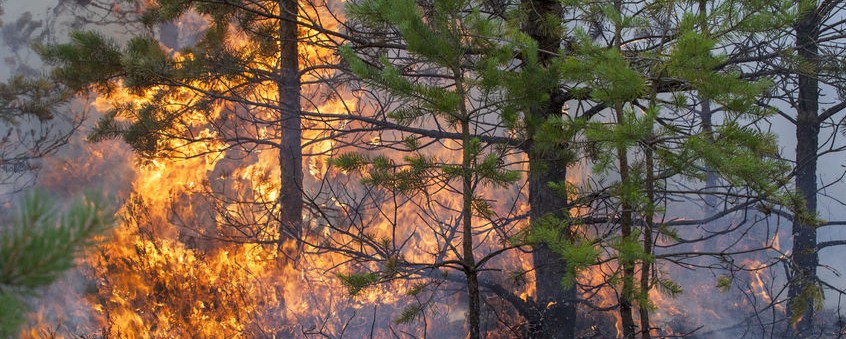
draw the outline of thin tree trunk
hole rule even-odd
[[[708,141],[712,143],[714,142],[713,129],[713,112],[708,98],[702,98],[701,109],[699,113],[701,120],[701,131],[705,134]],[[705,193],[715,192],[717,189],[717,173],[711,167],[706,167]],[[716,213],[718,209],[717,205],[718,201],[717,196],[713,194],[708,194],[704,197],[705,205],[706,215],[712,215]]]
[[[463,102],[460,106],[462,119],[461,124],[462,142],[463,140],[462,157],[463,209],[462,221],[463,235],[462,244],[464,268],[467,279],[468,299],[468,313],[467,317],[470,339],[480,339],[480,296],[478,278],[473,248],[472,227],[472,206],[474,186],[473,181],[473,171],[474,155],[468,146],[472,141],[470,126],[470,118]],[[455,69],[454,74],[456,78],[456,90],[461,97],[465,97],[465,91],[460,70]]]
[[[635,262],[621,258],[619,262],[622,267],[622,291],[619,299],[621,320],[624,339],[634,339],[637,327],[633,317],[633,307],[631,298],[635,295],[634,281],[635,277]],[[626,199],[627,194],[624,192],[630,179],[629,174],[628,151],[624,146],[617,149],[618,154],[620,181],[622,195],[620,224],[622,240],[623,242],[632,241],[633,209],[631,202]],[[619,52],[622,44],[622,27],[619,25],[615,25],[614,46]],[[616,114],[617,124],[626,124],[624,116],[622,103],[617,103],[614,108]],[[614,4],[616,11],[620,13],[622,9],[622,2],[618,0]]]
[[[623,269],[622,282],[622,292],[619,299],[623,334],[623,338],[634,338],[636,326],[633,316],[633,309],[631,298],[635,293],[634,288],[634,267],[635,263],[629,260],[619,259]],[[633,209],[630,202],[624,198],[621,204],[622,208],[620,221],[622,241],[630,241],[632,236],[632,217]],[[620,147],[618,151],[620,182],[623,190],[629,180],[629,166],[626,148]],[[622,104],[617,104],[615,108],[618,124],[624,124],[623,109]]]
[[[472,156],[468,150],[464,147],[462,165],[464,173],[462,178],[463,184],[463,240],[462,242],[465,271],[467,278],[468,300],[468,316],[469,338],[474,339],[480,338],[480,296],[478,278],[473,250],[472,229],[472,203],[473,189],[471,168],[472,164]],[[462,128],[465,144],[471,142],[470,137],[468,123],[463,121]]]
[[[285,239],[299,240],[302,233],[302,221],[303,201],[302,196],[303,180],[301,140],[302,132],[300,118],[301,113],[300,98],[300,85],[298,55],[298,43],[297,22],[298,4],[297,0],[282,0],[278,2],[280,9],[280,58],[278,66],[278,87],[280,108],[280,130],[281,136],[279,152],[279,163],[281,171],[281,187],[278,202],[280,206],[279,218],[280,222],[280,246]],[[290,257],[296,253],[284,253]]]
[[[713,111],[710,104],[711,98],[701,97],[701,110],[699,113],[701,121],[701,130],[706,136],[708,141],[714,143],[713,128]],[[701,34],[708,39],[710,35],[707,18],[707,0],[699,0],[699,23]],[[706,192],[712,191],[716,190],[717,180],[717,173],[710,168],[706,168]],[[716,213],[717,209],[717,198],[714,194],[709,194],[704,197],[705,203],[706,215],[710,215]]]
[[[645,213],[645,226],[643,230],[643,247],[646,254],[652,254],[653,245],[652,241],[654,224],[653,219],[655,212],[655,185],[653,145],[650,140],[644,151],[646,171],[645,186],[647,198],[649,204]],[[640,304],[639,309],[642,339],[651,339],[650,331],[651,327],[650,323],[649,310],[646,305]],[[650,290],[651,262],[644,260],[641,265],[640,289],[647,297]]]
[[[817,151],[820,126],[818,117],[819,101],[819,84],[817,79],[818,51],[817,40],[819,33],[820,18],[816,10],[804,14],[795,26],[797,52],[804,65],[798,75],[798,102],[796,124],[796,186],[804,198],[807,211],[815,214],[817,207]],[[812,288],[817,279],[816,268],[818,264],[817,243],[817,231],[815,226],[803,223],[801,218],[795,218],[793,224],[793,258],[794,269],[789,286],[790,312],[791,317],[800,315],[801,319],[795,329],[801,333],[811,330],[814,313],[813,298],[798,298],[806,288]],[[803,310],[802,314],[796,314],[796,310]]]
[[[569,339],[575,337],[576,315],[576,287],[563,288],[561,282],[565,275],[567,262],[543,243],[533,247],[532,257],[535,275],[538,308],[536,317],[530,319],[529,336],[535,338],[554,338]],[[567,197],[549,188],[550,181],[557,183],[566,181],[566,172],[567,162],[563,159],[554,159],[534,152],[528,148],[528,156],[531,166],[528,177],[529,187],[530,219],[535,220],[550,214],[560,218],[566,218]],[[527,34],[537,41],[541,51],[538,59],[544,65],[548,65],[553,56],[547,52],[557,52],[560,48],[562,39],[555,30],[540,26],[550,18],[561,18],[564,14],[559,0],[522,0],[522,6],[528,17],[524,29]],[[536,123],[552,116],[560,115],[564,102],[558,99],[560,95],[557,90],[551,90],[549,104],[529,111],[526,119]],[[531,139],[534,131],[530,122],[528,134]]]

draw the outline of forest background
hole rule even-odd
[[[351,333],[427,335],[465,333],[490,336],[664,336],[677,333],[709,337],[753,330],[756,335],[813,335],[841,333],[838,248],[842,241],[839,189],[842,174],[840,114],[842,107],[841,2],[559,2],[487,3],[442,1],[414,3],[367,1],[354,6],[350,22],[341,4],[281,2],[130,4],[92,1],[81,3],[62,2],[30,17],[6,2],[3,31],[8,69],[30,76],[51,76],[57,87],[44,90],[30,83],[11,84],[10,112],[23,116],[6,122],[4,172],[10,193],[35,184],[64,198],[95,187],[122,211],[115,241],[85,259],[81,270],[65,281],[67,301],[43,308],[28,331],[138,333],[155,329],[163,334],[328,335]],[[291,116],[301,121],[302,160],[290,159]],[[61,72],[42,73],[28,40],[40,40],[39,52]],[[79,33],[70,41],[65,27],[100,30],[116,43]],[[285,42],[298,41],[297,63],[285,65]],[[280,5],[300,5],[298,21],[280,14]],[[234,284],[221,287],[214,276],[232,276]],[[190,303],[182,299],[191,290],[198,296]],[[182,333],[192,323],[200,333]],[[803,139],[817,147],[799,149]],[[99,143],[83,142],[91,134]]]

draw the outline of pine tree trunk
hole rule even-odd
[[[644,252],[651,255],[653,250],[653,234],[654,226],[653,217],[655,213],[655,171],[653,145],[651,140],[644,150],[646,176],[645,187],[647,197],[649,205],[645,213],[645,226],[643,229],[643,244]],[[639,309],[641,333],[641,339],[650,339],[651,335],[650,331],[651,327],[649,313],[650,311],[647,305],[640,304]],[[647,297],[650,290],[650,282],[652,265],[649,261],[643,260],[641,264],[640,290]]]
[[[634,339],[637,326],[634,320],[632,298],[636,293],[634,285],[635,273],[635,262],[631,260],[626,260],[621,257],[619,263],[622,267],[622,289],[619,300],[619,309],[622,323],[623,337],[627,339]],[[620,146],[617,150],[618,154],[620,181],[622,195],[620,219],[621,234],[623,242],[632,241],[633,211],[633,207],[630,201],[626,200],[627,195],[625,191],[630,179],[628,157],[628,149]],[[614,108],[618,125],[626,125],[628,122],[624,120],[623,103],[617,103]],[[620,51],[622,43],[622,27],[616,24],[614,39],[615,48]],[[622,7],[622,2],[618,0],[614,2],[616,12],[621,13]]]
[[[623,269],[622,280],[622,292],[619,297],[621,321],[622,321],[623,337],[629,339],[634,338],[637,326],[633,317],[633,306],[630,298],[635,294],[634,287],[634,262],[620,259],[619,262]],[[630,202],[624,199],[621,204],[621,217],[620,222],[622,241],[630,241],[632,236],[632,216],[633,210]],[[629,178],[629,166],[628,162],[627,149],[621,147],[617,149],[618,153],[620,179],[620,183],[624,188]],[[623,124],[627,123],[623,119],[623,107],[619,103],[615,108],[618,124]]]
[[[708,141],[712,143],[714,142],[713,131],[713,112],[708,98],[702,98],[701,109],[699,113],[701,120],[701,132],[706,135]],[[707,166],[705,167],[706,173],[705,188],[708,193],[716,191],[717,181],[717,172]],[[716,194],[706,194],[704,198],[706,215],[712,215],[717,213],[718,201]]]
[[[575,337],[576,310],[576,287],[568,288],[563,287],[561,283],[565,275],[567,262],[545,245],[541,244],[534,247],[532,254],[533,264],[535,270],[538,311],[538,316],[530,326],[530,337],[537,338],[552,338],[567,339]],[[529,199],[531,206],[530,217],[535,220],[544,215],[552,214],[564,218],[563,210],[567,203],[566,198],[548,188],[548,182],[561,182],[566,176],[566,168],[563,164],[557,165],[555,161],[548,159],[541,159],[529,155],[530,162],[540,161],[546,162],[548,167],[545,171],[529,171]]]
[[[300,104],[300,84],[298,58],[298,44],[297,21],[298,4],[297,0],[282,0],[278,2],[280,9],[280,56],[277,79],[280,109],[280,128],[281,136],[279,152],[279,163],[281,171],[281,187],[278,202],[280,206],[280,243],[286,239],[300,239],[302,231],[302,219],[303,201],[302,197],[303,181],[301,139]],[[294,253],[285,253],[291,255]]]
[[[461,131],[463,139],[462,160],[463,207],[462,224],[462,252],[465,274],[467,279],[468,299],[468,311],[467,318],[469,339],[480,339],[480,318],[481,314],[478,276],[473,249],[472,226],[472,207],[474,187],[473,182],[473,176],[474,156],[467,145],[472,142],[470,127],[470,118],[466,107],[463,102],[460,106],[462,119],[461,124]],[[466,94],[462,80],[462,74],[460,69],[454,69],[453,73],[456,79],[456,90],[459,95],[466,98]]]
[[[819,97],[819,84],[817,78],[818,53],[817,40],[819,33],[820,18],[817,11],[809,11],[795,25],[797,51],[804,65],[798,75],[798,102],[796,124],[796,186],[804,198],[807,211],[815,214],[817,207],[817,153],[820,125],[818,119]],[[802,223],[797,217],[793,223],[793,255],[794,271],[789,285],[790,311],[792,316],[801,316],[801,320],[796,326],[796,330],[801,333],[811,330],[814,313],[813,301],[808,298],[797,298],[805,288],[812,288],[817,279],[816,268],[818,264],[818,255],[816,251],[817,240],[816,227]],[[805,310],[801,315],[793,313],[799,309]]]
[[[530,320],[530,336],[536,338],[574,338],[576,322],[576,287],[563,288],[561,282],[565,275],[567,263],[547,246],[540,243],[533,249],[532,257],[535,270],[538,312],[537,316]],[[552,182],[563,182],[566,178],[566,162],[562,159],[552,159],[535,153],[530,149],[528,153],[529,162],[540,166],[532,166],[528,175],[529,187],[530,219],[536,220],[545,215],[550,214],[564,219],[567,206],[567,197],[552,190],[548,184]],[[548,52],[557,52],[560,48],[562,40],[554,28],[542,27],[543,22],[559,22],[563,12],[560,1],[556,0],[523,0],[522,5],[527,14],[525,32],[537,41],[541,50],[539,60],[546,66],[552,57]],[[548,105],[526,112],[527,120],[542,121],[551,116],[560,115],[563,104],[562,100],[557,100],[558,92],[554,90],[550,93],[551,99]],[[544,20],[544,18],[551,18],[559,20]],[[534,131],[529,129],[530,138]]]
[[[279,29],[280,52],[277,67],[276,81],[280,111],[279,118],[280,145],[278,151],[280,171],[280,192],[277,202],[279,206],[279,237],[277,246],[280,259],[277,263],[280,267],[297,260],[302,232],[303,190],[303,178],[301,138],[302,133],[300,118],[301,114],[297,16],[298,12],[298,0],[278,0],[280,14]],[[285,309],[286,305],[283,284],[278,284],[277,293],[280,300],[280,309]],[[292,337],[294,332],[282,331],[276,334],[277,337]],[[290,240],[298,241],[296,247],[284,246]]]

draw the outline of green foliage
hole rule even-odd
[[[45,79],[29,79],[22,76],[15,76],[5,83],[0,83],[0,122],[16,124],[25,116],[34,116],[41,121],[46,121],[52,119],[54,110],[58,104],[65,102],[71,96],[66,91],[56,87],[54,83]]]
[[[159,84],[164,75],[169,74],[169,61],[166,52],[162,49],[157,41],[148,37],[137,37],[130,40],[122,56],[121,61],[122,67],[125,71],[124,85],[130,89],[138,91],[137,94],[143,94],[143,90]]]
[[[635,41],[632,47],[611,44],[580,27],[573,28],[569,48],[541,67],[537,60],[538,44],[525,36],[498,27],[506,38],[500,45],[512,49],[506,54],[503,48],[482,49],[473,69],[479,76],[476,82],[485,92],[497,93],[505,104],[498,107],[504,125],[532,141],[530,152],[542,161],[531,164],[530,171],[545,170],[545,166],[567,166],[584,154],[593,157],[595,173],[615,175],[625,165],[628,173],[606,192],[636,218],[652,218],[656,212],[655,197],[647,197],[647,186],[661,188],[661,182],[648,182],[650,176],[677,177],[701,181],[714,172],[735,187],[747,187],[763,199],[779,202],[801,212],[795,196],[786,190],[789,166],[779,158],[775,136],[749,126],[772,113],[757,107],[757,102],[771,85],[767,80],[749,81],[725,64],[728,60],[723,45],[740,32],[767,34],[768,28],[789,26],[788,19],[796,15],[787,1],[771,3],[752,1],[713,4],[707,13],[684,13],[672,29],[674,34],[656,43],[657,47],[641,51]],[[655,257],[644,249],[644,236],[637,224],[628,236],[590,240],[574,235],[568,222],[548,215],[533,221],[524,240],[530,244],[545,244],[567,261],[567,275],[562,284],[572,286],[581,271],[599,262],[601,245],[613,248],[618,262],[630,265],[654,263]],[[437,12],[430,21],[419,20],[419,9],[408,1],[397,4],[402,8],[388,14],[386,1],[376,1],[353,10],[370,24],[395,25],[414,53],[437,68],[452,69],[454,60],[461,57],[449,52],[435,58],[434,51],[450,45],[454,51],[469,51],[484,45],[470,42],[441,30],[451,11]],[[343,52],[356,74],[416,104],[394,111],[390,117],[403,124],[415,122],[433,112],[445,118],[454,117],[453,108],[464,98],[439,107],[428,102],[441,98],[417,82],[397,80],[398,70],[382,61],[378,69],[364,63],[349,48]],[[630,16],[608,4],[590,4],[574,1],[565,5],[581,7],[588,21],[611,25],[624,36],[641,36],[640,30],[655,26],[645,17]],[[558,87],[566,88],[570,100],[614,111],[618,116],[576,117],[570,114],[532,115],[550,100],[548,93]],[[498,169],[493,154],[484,155],[475,139],[463,146],[474,160],[473,174],[495,185],[512,183],[518,176]],[[707,129],[675,121],[697,121],[695,103],[704,99],[719,107],[720,116]],[[683,292],[680,285],[669,279],[655,277],[650,284],[671,297]],[[630,276],[625,294],[649,308],[648,287],[635,288]],[[655,13],[678,13],[678,2],[650,2],[643,11]],[[680,239],[675,229],[659,223],[649,233],[671,241]],[[551,35],[563,34],[561,21],[544,18],[540,24]],[[457,165],[444,165],[440,171],[449,178],[462,177],[467,169]],[[485,216],[492,214],[486,200],[474,196],[474,211]],[[548,183],[557,192],[568,197],[577,195],[570,184]],[[517,52],[520,57],[520,69],[505,67]],[[654,165],[649,169],[644,164],[647,150]],[[730,280],[718,279],[719,288],[730,286]],[[440,33],[436,40],[423,40],[423,36]],[[495,25],[487,25],[487,31],[496,31]],[[352,168],[357,159],[346,159]]]
[[[727,292],[730,290],[731,286],[733,280],[732,277],[724,275],[720,275],[717,280],[716,287],[722,292]]]
[[[142,156],[149,158],[167,155],[162,140],[165,136],[180,135],[186,127],[178,118],[185,113],[185,107],[171,104],[179,101],[177,87],[159,85],[172,84],[180,70],[176,69],[172,60],[154,39],[147,37],[134,37],[124,47],[96,32],[82,32],[76,31],[71,33],[69,43],[35,46],[37,50],[47,64],[53,66],[50,79],[64,86],[72,93],[94,91],[106,96],[114,95],[119,85],[125,86],[133,95],[152,96],[148,102],[121,101],[99,119],[88,139],[95,141],[120,137]],[[197,99],[195,109],[208,109],[207,102]]]
[[[411,193],[423,189],[428,181],[428,172],[439,166],[433,160],[420,154],[415,154],[403,157],[404,163],[399,164],[394,160],[386,156],[378,156],[370,158],[358,153],[345,153],[331,159],[330,163],[344,171],[366,171],[361,181],[363,184],[381,187],[407,193]]]
[[[168,22],[178,18],[187,11],[190,10],[191,2],[183,0],[162,0],[155,2],[157,6],[149,9],[144,12],[141,19],[146,25],[151,26],[160,23]]]
[[[60,212],[50,198],[39,192],[33,192],[23,200],[16,220],[0,229],[0,310],[2,315],[0,323],[0,337],[13,336],[22,322],[26,307],[21,297],[26,294],[34,293],[36,289],[50,284],[59,278],[62,273],[73,267],[75,258],[82,250],[95,244],[95,236],[104,233],[114,220],[103,207],[102,203],[95,199],[81,199],[76,201],[64,212]]]
[[[9,338],[18,335],[19,329],[25,320],[25,311],[27,306],[22,299],[21,295],[13,293],[9,291],[2,291],[0,294],[0,337]]]
[[[651,265],[657,258],[645,248],[657,238],[671,242],[680,240],[676,230],[661,223],[654,225],[643,222],[655,218],[664,182],[669,178],[701,183],[715,173],[733,187],[746,187],[759,198],[789,206],[796,196],[787,190],[790,166],[779,158],[776,136],[754,127],[773,112],[758,107],[758,102],[769,90],[771,83],[767,80],[750,81],[728,63],[735,39],[746,34],[769,34],[768,29],[790,27],[789,18],[795,16],[795,5],[785,1],[768,2],[762,1],[708,3],[706,12],[697,11],[691,2],[662,1],[631,3],[590,3],[568,0],[565,5],[580,9],[584,25],[574,24],[568,47],[556,61],[562,85],[582,113],[595,108],[592,116],[570,118],[566,115],[549,119],[548,127],[540,126],[532,136],[540,153],[572,148],[567,143],[581,146],[573,158],[584,156],[592,161],[596,182],[610,181],[605,192],[616,208],[609,224],[611,236],[595,240],[590,246],[614,249],[607,260],[616,260],[618,269],[610,280],[622,286],[623,297],[648,309],[652,306],[647,292],[653,287],[671,297],[683,292],[675,281],[655,275],[641,287],[631,274]],[[571,243],[580,244],[580,240],[565,241],[565,230],[572,225],[544,217],[533,221],[531,240],[545,242],[572,265],[577,267],[601,261],[584,251],[574,250]],[[700,104],[706,100],[712,108],[712,120],[703,125]],[[566,183],[551,183],[558,193],[574,196]],[[719,284],[731,284],[720,279]]]
[[[656,117],[658,113],[658,108],[654,107],[649,110],[639,115],[632,109],[625,109],[622,113],[623,120],[612,123],[588,123],[584,131],[584,135],[591,144],[591,146],[600,149],[597,155],[594,159],[594,171],[600,173],[605,173],[613,169],[616,151],[618,149],[629,149],[648,139],[652,135]]]
[[[644,250],[640,241],[639,240],[640,234],[638,230],[634,230],[629,237],[620,237],[611,241],[608,245],[617,251],[618,255],[618,261],[626,263],[643,262],[650,263],[654,262],[654,258],[652,254],[648,253]]]
[[[819,311],[823,308],[824,296],[822,286],[816,283],[808,283],[807,281],[800,285],[801,287],[791,303],[791,324],[794,325],[798,323],[810,308],[814,308],[815,311]]]
[[[335,274],[340,280],[343,286],[347,288],[348,294],[351,296],[356,296],[364,289],[378,282],[380,277],[377,273],[368,272],[366,273],[353,273],[346,275],[341,273]]]
[[[117,77],[125,73],[121,52],[119,48],[115,42],[95,32],[85,32],[75,31],[70,34],[70,42],[58,45],[38,45],[34,47],[47,64],[55,67],[52,71],[52,77],[74,91],[87,91],[90,85],[102,93],[111,93],[115,86],[114,82]]]
[[[682,287],[677,283],[669,279],[663,278],[657,278],[656,281],[656,286],[661,293],[670,297],[674,297],[684,292]]]
[[[611,105],[618,103],[629,102],[640,97],[644,94],[644,79],[636,70],[632,69],[618,50],[603,48],[593,45],[590,38],[583,34],[576,35],[582,40],[573,56],[566,59],[562,64],[561,71],[566,80],[588,83],[592,87],[591,95],[593,100]]]
[[[793,213],[794,220],[811,227],[818,227],[824,224],[826,221],[818,217],[817,212],[808,210],[807,205],[801,191],[796,190],[796,191],[787,192],[779,195],[773,200],[778,203],[789,208]]]
[[[580,273],[589,267],[597,263],[600,254],[600,250],[593,241],[587,239],[565,236],[568,226],[565,221],[550,215],[546,215],[533,221],[525,240],[530,244],[544,244],[567,261],[566,275],[561,282],[563,287],[568,288],[572,287],[575,283]]]
[[[416,296],[422,293],[430,284],[427,282],[418,282],[416,283],[415,283],[407,290],[405,294],[409,296]]]
[[[169,156],[175,151],[169,147],[167,142],[172,136],[182,134],[187,127],[179,121],[184,112],[179,110],[173,111],[159,103],[174,100],[175,93],[165,90],[161,90],[153,93],[150,102],[137,103],[131,102],[117,103],[99,119],[93,130],[87,138],[91,141],[100,141],[115,138],[120,138],[132,147],[134,151],[146,159]],[[133,122],[122,122],[127,119]],[[139,81],[148,81],[146,80],[135,79]]]
[[[564,122],[527,118],[527,112],[551,100],[549,93],[559,85],[559,69],[540,67],[537,43],[519,31],[521,24],[490,14],[482,3],[476,1],[438,0],[423,4],[413,1],[365,0],[348,5],[348,13],[352,21],[404,45],[396,54],[355,42],[341,49],[340,53],[352,72],[369,87],[382,91],[393,102],[386,117],[399,125],[398,131],[410,125],[444,137],[423,134],[406,145],[415,152],[400,159],[383,154],[372,157],[341,155],[332,163],[347,170],[365,171],[364,183],[402,192],[417,191],[423,199],[439,198],[432,191],[453,193],[461,199],[455,226],[439,221],[445,227],[457,227],[445,231],[463,242],[461,257],[472,263],[476,254],[472,253],[476,219],[467,217],[472,215],[491,220],[502,218],[492,206],[498,197],[483,196],[478,191],[481,187],[510,188],[521,180],[520,168],[503,159],[513,153],[512,145],[494,145],[488,141],[490,137],[501,137],[511,131],[520,138],[529,136],[528,128],[549,131],[546,137],[533,140],[532,147],[553,158],[575,159],[559,136],[574,136],[572,129],[563,129]],[[452,156],[429,157],[424,147],[445,139],[458,144]],[[418,304],[413,304],[402,311],[397,323],[413,322],[424,309]],[[541,24],[551,32],[563,30],[559,19],[547,15]],[[579,244],[567,252],[579,256],[588,256],[582,252],[593,250],[589,245]],[[415,131],[404,130],[402,140],[410,140],[406,135],[415,135]],[[474,318],[478,321],[479,314],[468,314],[471,324]],[[461,273],[476,275],[475,267]],[[491,123],[505,128],[491,128]],[[569,282],[576,281],[574,272]],[[452,247],[454,242],[441,245]],[[519,67],[514,61],[520,57]]]
[[[693,136],[686,141],[686,147],[700,158],[706,166],[719,172],[723,177],[736,186],[749,186],[754,190],[765,196],[776,197],[787,182],[788,164],[779,158],[776,143],[776,135],[769,133],[764,133],[730,122],[721,126],[714,134]]]
[[[395,321],[396,324],[404,324],[413,322],[417,317],[421,315],[423,311],[423,307],[418,303],[414,303],[405,307]]]
[[[561,116],[550,116],[544,120],[533,122],[534,127],[533,142],[531,152],[542,159],[553,159],[564,165],[568,165],[573,163],[578,158],[574,148],[569,144],[573,141],[584,126],[584,122],[580,120],[569,120]],[[530,165],[542,170],[543,163],[534,163]]]
[[[272,95],[256,95],[278,85],[278,76],[273,69],[279,61],[279,19],[267,17],[279,3],[267,2],[210,3],[181,0],[161,0],[146,8],[141,18],[143,23],[152,26],[160,23],[171,22],[187,13],[197,13],[209,19],[208,28],[199,33],[198,40],[191,47],[178,51],[168,51],[150,34],[137,34],[121,44],[95,32],[72,32],[68,43],[39,45],[36,49],[48,65],[54,66],[49,79],[74,93],[95,92],[108,97],[121,87],[145,99],[115,101],[111,110],[100,119],[89,137],[93,141],[116,138],[124,139],[142,158],[181,157],[196,156],[197,149],[189,146],[213,141],[228,145],[251,143],[240,138],[247,133],[263,142],[267,138],[241,125],[235,133],[229,128],[232,121],[224,118],[212,121],[220,116],[215,109],[232,102],[251,107],[249,114],[262,114],[281,105]],[[202,123],[215,133],[211,136],[198,136],[196,132]],[[273,125],[273,119],[263,115],[256,130]],[[239,134],[236,141],[226,137],[227,133]],[[231,117],[234,110],[231,106],[225,108]]]
[[[475,174],[482,182],[503,188],[515,183],[519,180],[521,176],[519,171],[515,170],[511,170],[503,168],[500,155],[493,153],[488,153],[480,162],[476,163],[475,169]]]
[[[345,153],[334,157],[330,159],[330,163],[335,166],[344,171],[358,171],[362,169],[369,164],[370,160],[364,156],[358,153]]]
[[[355,55],[349,47],[343,47],[340,52],[350,66],[351,71],[357,76],[365,80],[374,87],[390,91],[392,95],[399,99],[414,101],[416,105],[411,108],[402,108],[391,112],[390,117],[401,124],[411,124],[428,112],[432,112],[445,118],[452,125],[458,121],[457,108],[464,98],[459,93],[435,86],[428,86],[412,82],[401,74],[399,70],[386,59],[382,57],[381,70],[370,66]]]
[[[551,182],[547,183],[548,187],[554,191],[560,196],[569,197],[571,201],[575,201],[579,194],[579,187],[571,184],[565,180],[560,182]]]

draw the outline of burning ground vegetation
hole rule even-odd
[[[194,338],[342,338],[647,338],[834,337],[843,332],[838,281],[819,278],[817,264],[839,277],[836,267],[820,264],[819,245],[801,242],[827,223],[816,214],[816,197],[807,193],[805,161],[789,162],[774,122],[779,108],[801,115],[806,106],[788,107],[797,92],[805,103],[810,91],[791,88],[825,76],[789,66],[796,41],[780,40],[794,30],[837,17],[839,1],[812,11],[790,2],[588,1],[310,1],[144,1],[90,0],[55,7],[52,15],[70,15],[84,29],[32,47],[45,63],[47,81],[1,87],[6,106],[43,113],[0,121],[9,131],[0,143],[0,154],[29,154],[27,175],[9,175],[12,167],[0,167],[11,188],[23,179],[50,196],[65,198],[96,191],[116,221],[74,260],[76,265],[55,283],[24,296],[29,308],[20,338]],[[8,142],[10,137],[29,141],[26,130],[60,122],[67,130],[47,152],[19,151],[46,139],[31,131],[32,144]],[[834,132],[830,142],[832,153],[841,146]],[[65,119],[53,119],[48,112],[63,112]]]
[[[210,195],[211,178],[219,178],[228,159],[210,157],[142,164],[133,161],[131,151],[119,143],[92,144],[81,141],[70,147],[78,147],[84,156],[50,159],[50,167],[63,167],[61,173],[41,176],[43,184],[53,190],[75,192],[103,183],[119,188],[112,201],[123,203],[117,212],[119,221],[110,234],[80,258],[77,269],[46,290],[37,302],[29,324],[21,333],[21,337],[280,337],[343,336],[362,337],[424,336],[459,337],[464,333],[466,304],[463,287],[446,273],[428,273],[361,287],[351,279],[378,279],[371,275],[352,276],[347,272],[386,272],[417,261],[432,261],[425,249],[438,248],[436,237],[406,233],[403,238],[414,246],[399,263],[388,260],[369,266],[351,261],[348,255],[327,251],[328,244],[305,245],[298,249],[294,241],[283,242],[281,250],[274,240],[278,235],[267,229],[266,241],[231,240],[229,221],[214,221],[218,218],[258,218],[265,211],[231,207],[227,216],[220,216],[223,203]],[[776,265],[778,261],[764,262],[755,255],[743,260],[729,285],[719,286],[721,278],[666,266],[662,274],[681,276],[673,280],[685,292],[650,290],[653,337],[727,337],[744,330],[756,333],[774,331],[770,321],[786,312],[777,290],[783,285],[767,265]],[[618,337],[622,334],[617,287],[609,278],[617,268],[610,264],[594,266],[580,273],[580,296],[591,303],[581,307],[577,324],[581,337]],[[486,337],[522,337],[526,322],[500,292],[486,292],[483,315]],[[515,251],[496,259],[496,265],[511,270],[486,282],[513,289],[506,293],[527,302],[536,296],[529,254]],[[228,177],[231,185],[251,188],[246,194],[273,194],[270,167],[256,170],[262,163],[257,158],[248,171]],[[333,230],[313,222],[309,227],[316,241],[330,242]],[[124,175],[113,177],[89,174],[106,172],[118,170]],[[392,226],[377,225],[372,232],[393,231]],[[335,213],[351,208],[337,201]],[[89,167],[103,172],[66,170]],[[323,173],[321,180],[344,173]],[[420,218],[406,213],[397,219]]]
[[[89,249],[79,261],[78,268],[43,293],[21,337],[279,337],[372,337],[415,336],[460,337],[465,331],[466,298],[462,286],[446,273],[413,276],[364,287],[346,281],[348,272],[383,272],[402,269],[390,267],[431,259],[425,249],[438,248],[435,240],[410,232],[402,238],[415,246],[400,262],[385,261],[372,266],[352,262],[348,256],[324,250],[326,243],[298,249],[294,241],[283,243],[281,251],[273,241],[221,241],[226,222],[215,222],[221,202],[208,198],[210,177],[220,163],[209,167],[208,158],[128,166],[124,158],[133,154],[125,149],[110,157],[102,154],[126,147],[113,142],[106,145],[79,143],[91,156],[59,160],[57,166],[127,167],[125,176],[134,179],[128,183],[109,183],[124,187],[113,200],[121,203],[118,223],[97,248]],[[651,290],[651,334],[656,337],[729,337],[741,332],[758,333],[776,331],[771,321],[785,313],[784,296],[778,294],[783,285],[769,266],[778,261],[765,262],[754,257],[738,264],[746,270],[736,272],[728,286],[719,286],[722,278],[667,266],[661,274],[680,275],[674,280],[685,292]],[[592,304],[581,306],[577,323],[580,337],[619,337],[622,333],[616,284],[608,278],[617,268],[612,265],[597,265],[580,273],[580,296]],[[522,337],[526,322],[498,292],[485,293],[483,317],[486,337]],[[498,258],[497,266],[511,269],[488,283],[508,287],[512,296],[528,302],[536,296],[529,254],[515,251]],[[78,191],[104,178],[85,178],[87,172],[63,172],[55,188]],[[249,172],[230,180],[252,187],[265,187],[273,195],[267,174]],[[327,242],[332,230],[313,223],[310,227],[316,240]],[[229,213],[249,213],[250,218],[257,218],[255,211],[237,210]],[[336,209],[343,210],[345,205],[337,202]],[[279,236],[269,232],[267,240]],[[416,217],[405,214],[398,219]]]

